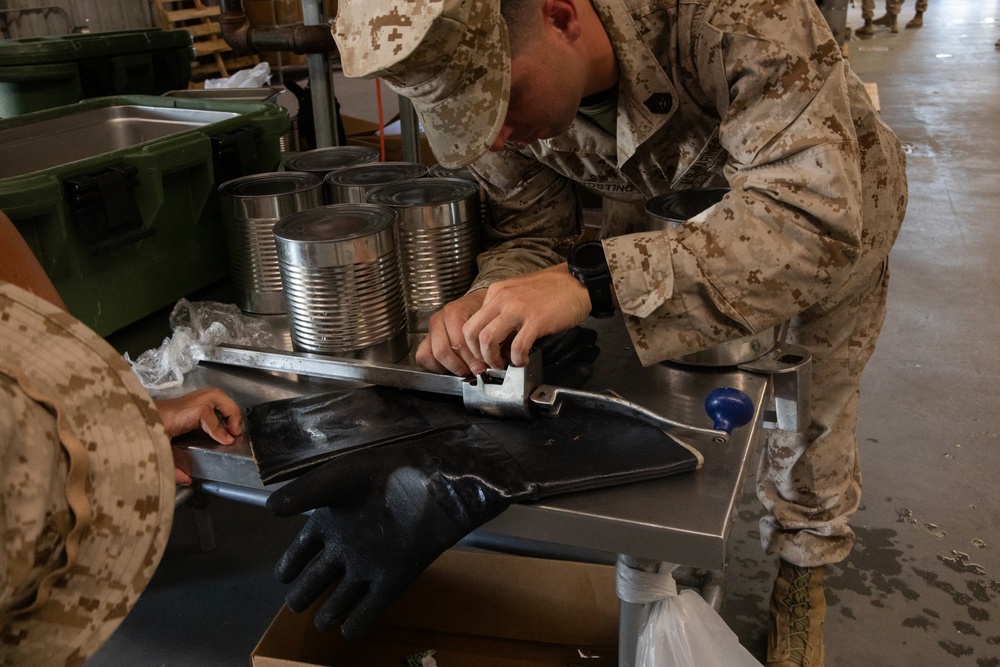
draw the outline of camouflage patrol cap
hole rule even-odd
[[[382,78],[395,92],[411,100],[420,118],[433,152],[442,165],[452,168],[462,167],[474,161],[488,150],[500,132],[509,101],[510,59],[506,25],[500,14],[498,0],[367,0],[359,2],[341,2],[334,26],[334,36],[339,48],[343,73],[349,77]]]
[[[0,560],[0,665],[11,667],[80,665],[106,640],[127,614],[155,571],[166,543],[173,515],[175,489],[170,444],[152,400],[121,356],[96,334],[66,312],[16,286],[0,281]]]

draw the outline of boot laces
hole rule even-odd
[[[809,615],[811,608],[809,591],[811,568],[795,568],[795,576],[783,601],[788,610],[789,617],[788,640],[789,653],[803,661],[810,649],[810,620]]]

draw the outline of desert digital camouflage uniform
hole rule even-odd
[[[885,6],[887,14],[900,15],[904,0],[886,0]],[[865,20],[874,18],[875,0],[862,0],[862,16]],[[927,12],[928,0],[916,0],[915,12]]]
[[[613,44],[620,68],[616,138],[580,114],[564,135],[487,155],[470,166],[486,183],[492,218],[487,234],[493,246],[482,255],[475,289],[561,261],[583,232],[575,187],[588,188],[605,198],[601,234],[621,309],[641,362],[651,364],[791,321],[789,341],[807,347],[813,355],[812,425],[805,434],[773,431],[761,459],[757,492],[770,513],[762,521],[762,539],[767,551],[799,566],[816,566],[844,560],[854,540],[847,522],[859,504],[860,486],[855,432],[860,374],[872,352],[883,319],[888,275],[886,259],[900,226],[907,201],[903,153],[895,136],[879,119],[859,79],[850,70],[813,1],[737,0],[592,0]],[[702,219],[665,231],[647,231],[643,202],[671,190],[729,184],[732,191]]]
[[[153,401],[120,355],[95,333],[66,312],[15,286],[0,280],[0,446],[0,667],[70,667],[82,664],[114,631],[134,604],[157,567],[169,536],[175,493],[169,441]]]

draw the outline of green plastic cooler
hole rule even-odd
[[[217,185],[227,180],[249,174],[275,170],[279,164],[279,139],[290,127],[286,110],[274,104],[139,96],[120,96],[95,99],[0,121],[0,208],[11,218],[41,262],[72,313],[104,336],[228,275],[229,271]]]
[[[0,119],[66,105],[88,98],[116,95],[158,95],[171,90],[186,88],[190,80],[191,62],[194,57],[191,34],[185,30],[147,29],[0,41]]]

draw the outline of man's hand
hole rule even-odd
[[[242,417],[240,407],[227,395],[216,387],[196,390],[176,398],[155,401],[167,434],[171,438],[199,428],[220,444],[231,445],[242,432]],[[180,484],[191,484],[191,479],[185,470],[185,461],[183,456],[178,457],[179,452],[175,448],[175,481]]]
[[[423,367],[433,372],[444,373],[449,372],[458,376],[477,375],[486,370],[486,364],[476,358],[467,346],[463,332],[463,327],[469,319],[482,306],[487,290],[477,290],[447,304],[440,310],[432,315],[429,320],[428,334],[420,344],[415,355],[416,361]]]
[[[549,268],[493,284],[487,290],[481,308],[464,323],[463,332],[466,345],[475,358],[496,369],[502,369],[505,364],[503,349],[509,341],[509,360],[515,367],[528,364],[529,353],[535,341],[542,336],[565,331],[583,322],[592,310],[588,291],[568,270],[567,264],[563,263]]]
[[[493,284],[488,289],[472,292],[448,304],[430,318],[429,332],[416,351],[416,361],[426,369],[436,372],[450,372],[458,376],[477,375],[490,367],[501,369],[506,365],[505,352],[509,341],[510,362],[517,367],[527,364],[529,352],[536,339],[549,334],[565,331],[583,322],[589,314],[591,306],[587,289],[568,272],[566,263]]]
[[[509,343],[510,362],[517,367],[527,364],[529,353],[535,341],[543,336],[568,330],[584,321],[590,313],[591,305],[587,289],[568,272],[568,266],[564,263],[525,275],[495,283],[485,290],[478,290],[449,303],[430,318],[428,334],[416,351],[416,361],[426,369],[439,373],[450,372],[458,376],[477,375],[490,367],[501,369],[506,365],[505,352]]]

